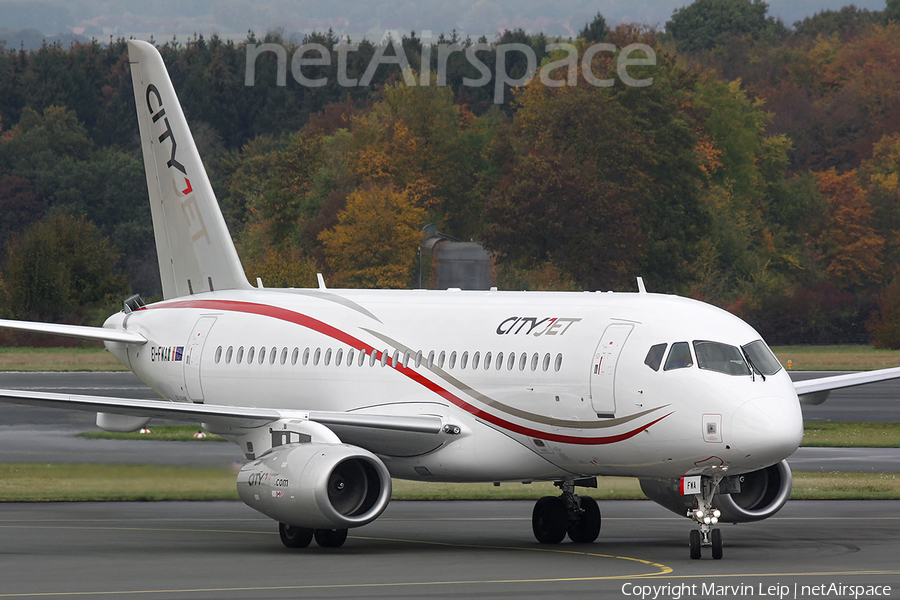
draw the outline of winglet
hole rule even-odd
[[[161,56],[154,46],[143,41],[129,40],[128,45],[133,84],[163,292],[165,299],[206,291],[250,288],[179,102]]]

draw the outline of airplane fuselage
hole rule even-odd
[[[732,373],[700,368],[697,343],[713,342],[737,349],[761,338],[751,327],[729,313],[697,301],[657,294],[430,291],[385,291],[294,289],[210,292],[157,303],[131,313],[112,316],[106,326],[138,332],[150,340],[143,346],[107,343],[111,352],[164,397],[177,401],[274,408],[408,415],[438,415],[462,428],[458,436],[427,447],[411,446],[380,452],[393,476],[422,480],[525,481],[577,476],[612,475],[670,478],[723,470],[732,473],[748,472],[774,464],[794,452],[802,436],[802,417],[794,387],[784,369],[765,378],[747,369]],[[665,345],[656,368],[647,363],[653,346]],[[673,363],[677,349],[688,352],[689,365]]]

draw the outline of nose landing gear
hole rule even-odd
[[[716,493],[722,476],[703,476],[701,483],[701,492],[695,495],[694,506],[688,511],[687,516],[692,519],[698,524],[700,529],[690,531],[690,558],[695,560],[701,558],[701,548],[710,546],[712,558],[719,561],[723,556],[723,545],[721,531],[712,527],[718,523],[721,512],[712,506],[712,500]]]

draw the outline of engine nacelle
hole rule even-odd
[[[720,492],[714,498],[712,506],[721,511],[720,522],[750,522],[765,519],[775,514],[783,507],[790,495],[792,487],[792,473],[786,461],[782,461],[764,469],[741,475],[729,476],[720,484]],[[680,495],[680,481],[675,480],[640,479],[642,490],[647,497],[679,515],[685,516],[692,507],[694,495]],[[721,493],[729,489],[740,490],[729,493]]]
[[[362,526],[371,522],[383,512],[390,500],[392,488],[390,474],[380,459],[362,448],[344,444],[294,443],[276,448],[262,457],[243,466],[237,478],[237,488],[240,497],[247,505],[270,517],[288,525],[314,529],[343,529]]]

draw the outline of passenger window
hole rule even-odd
[[[693,360],[691,356],[689,344],[686,342],[679,342],[673,344],[666,361],[664,370],[668,371],[676,369],[685,368],[693,366]]]
[[[485,355],[484,362],[484,369],[486,370],[490,369],[492,358],[492,353],[488,351]]]
[[[335,362],[335,366],[339,366],[342,364],[343,354],[343,349],[339,348],[336,353]]]
[[[299,348],[295,347],[293,350],[291,358],[291,362],[292,366],[297,364],[298,359],[299,355]]]
[[[392,364],[395,368],[399,366],[400,358],[400,354],[399,350],[395,350],[395,351],[392,358]]]
[[[320,360],[321,356],[321,348],[317,348],[315,351],[313,358],[313,366],[317,366]]]
[[[666,342],[661,344],[657,344],[651,347],[645,359],[644,364],[648,366],[655,371],[659,370],[667,346]]]
[[[527,362],[527,353],[523,352],[520,356],[519,363],[519,370],[523,372],[526,368]]]
[[[540,358],[538,353],[534,353],[532,357],[531,364],[531,368],[532,372],[537,370]]]
[[[215,354],[215,362],[216,364],[220,363],[222,356],[223,352],[223,348],[222,346],[218,346],[218,347]]]
[[[461,356],[460,363],[460,367],[461,369],[465,369],[467,365],[468,361],[468,353],[466,350]]]
[[[304,351],[302,361],[302,365],[305,366],[308,364],[311,350],[308,346]]]
[[[332,349],[328,348],[325,353],[324,360],[324,364],[325,366],[329,366],[331,361],[332,353]]]
[[[497,355],[496,360],[496,368],[497,370],[501,370],[503,366],[503,362],[504,354],[503,352],[499,352]]]
[[[512,371],[514,367],[515,363],[515,353],[511,352],[508,359],[507,364],[507,370]]]
[[[427,360],[427,368],[431,369],[433,367],[434,363],[434,352],[433,350],[429,352]]]
[[[237,364],[241,364],[244,353],[244,349],[242,345],[241,347],[239,347],[237,352],[236,361]]]
[[[559,372],[561,368],[563,360],[563,356],[561,353],[557,355],[555,362],[554,368],[556,372]]]
[[[233,347],[229,346],[226,352],[225,356],[225,360],[226,364],[230,364],[230,363],[232,359],[233,351]]]
[[[247,364],[252,364],[255,356],[255,347],[251,346],[248,351],[247,354]]]
[[[412,356],[410,351],[406,351],[403,358],[403,365],[407,367],[410,365],[411,357]]]
[[[548,353],[549,354],[545,354],[542,365],[542,370],[546,372],[546,371],[550,370],[549,369],[551,358],[550,354]]]
[[[353,348],[352,348],[347,351],[347,356],[346,365],[348,366],[352,366],[355,352]]]
[[[450,355],[449,360],[448,368],[451,369],[455,368],[457,354],[454,350]]]
[[[418,351],[415,358],[415,364],[416,368],[420,367],[422,362],[423,356],[421,351]]]
[[[286,364],[287,360],[288,352],[288,348],[286,347],[282,350],[281,357],[281,361],[280,361],[282,365]]]
[[[261,366],[265,362],[266,352],[266,348],[262,346],[259,353],[259,357],[258,361]]]
[[[441,352],[438,359],[438,368],[443,368],[445,360],[445,351],[441,351]]]

